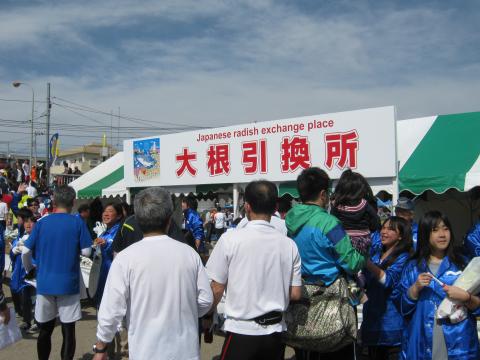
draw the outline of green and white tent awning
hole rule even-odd
[[[398,159],[400,164],[399,179],[399,191],[406,190],[418,195],[426,190],[431,190],[437,193],[442,193],[452,188],[462,191],[467,191],[480,184],[480,112],[446,115],[397,121],[397,137]]]
[[[123,164],[124,160],[123,152],[119,152],[104,162],[100,164],[77,179],[69,184],[74,188],[77,194],[77,198],[82,199],[94,198],[98,196],[102,196],[102,191],[118,188],[122,184],[124,177],[124,168]],[[113,191],[107,192],[107,197]]]

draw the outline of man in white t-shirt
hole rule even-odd
[[[224,231],[225,225],[225,215],[219,206],[214,216],[214,225],[217,242]]]
[[[179,359],[200,360],[199,345],[198,319],[209,311],[213,302],[213,297],[208,278],[199,255],[194,249],[166,235],[172,219],[173,207],[170,194],[162,188],[148,188],[136,195],[134,203],[136,219],[144,238],[118,253],[113,262],[109,272],[100,308],[98,313],[97,340],[94,349],[95,355],[94,360],[105,360],[107,345],[114,338],[118,325],[126,315],[128,325],[129,355],[131,359]]]
[[[38,193],[36,188],[32,185],[32,181],[30,181],[29,184],[26,189],[28,196],[34,198],[38,196]]]
[[[245,210],[249,223],[243,228],[224,233],[216,245],[207,264],[207,272],[210,278],[216,305],[226,289],[224,329],[227,333],[221,356],[222,360],[241,359],[281,360],[282,350],[281,333],[287,329],[282,314],[287,308],[290,300],[299,300],[301,296],[301,262],[296,244],[290,239],[280,233],[270,222],[271,215],[275,210],[278,192],[275,184],[265,180],[252,182],[245,188]]]
[[[270,222],[270,224],[276,228],[279,232],[286,236],[287,236],[288,231],[286,227],[285,220],[284,220],[279,217],[278,217],[275,212],[271,217]],[[236,229],[240,229],[245,227],[249,222],[249,221],[245,216],[238,224],[236,228]]]
[[[25,160],[23,164],[22,165],[22,169],[25,177],[30,176],[30,168],[28,160]]]

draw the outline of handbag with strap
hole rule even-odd
[[[287,327],[283,340],[289,346],[309,351],[324,352],[330,352],[335,351],[355,341],[357,336],[357,319],[354,307],[349,303],[347,281],[343,276],[339,276],[330,286],[303,284],[301,301],[291,303],[285,315]]]

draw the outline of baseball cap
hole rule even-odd
[[[409,211],[414,211],[414,204],[412,200],[405,197],[399,197],[397,202],[395,206],[395,208],[401,209]]]

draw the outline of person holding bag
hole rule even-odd
[[[296,243],[300,254],[302,265],[301,270],[304,283],[303,298],[299,303],[291,305],[287,314],[287,332],[284,340],[288,345],[295,346],[296,360],[335,359],[354,359],[354,342],[356,338],[357,325],[354,308],[349,304],[347,284],[344,274],[355,274],[365,265],[365,256],[353,247],[350,239],[338,219],[328,213],[326,209],[329,204],[329,191],[331,182],[326,172],[316,166],[302,171],[297,180],[297,187],[302,202],[287,213],[286,220],[289,235]]]
[[[455,246],[451,224],[446,216],[438,211],[429,211],[423,215],[419,223],[418,241],[415,255],[406,265],[403,271],[401,281],[394,294],[394,299],[401,314],[407,321],[403,334],[401,359],[416,360],[445,360],[450,359],[475,360],[480,358],[480,347],[477,333],[476,318],[479,314],[480,297],[453,285],[465,267],[466,260],[462,255],[461,248]],[[447,297],[463,305],[468,315],[462,322],[454,323],[447,319],[439,319],[437,315],[439,305]]]

